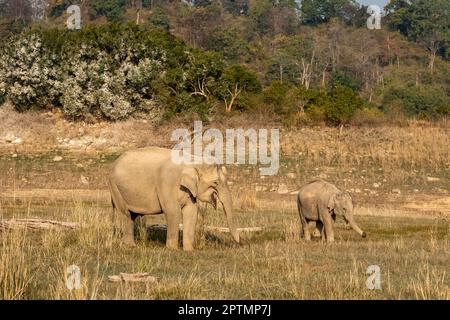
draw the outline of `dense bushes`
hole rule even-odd
[[[333,125],[348,123],[356,111],[364,107],[364,102],[352,88],[341,85],[333,86],[330,90],[326,91],[322,89],[307,89],[303,87],[297,87],[289,84],[278,82],[274,82],[264,90],[264,101],[275,109],[275,111],[287,117],[294,116],[299,113],[304,114],[311,120],[316,121],[323,121]]]
[[[168,116],[181,112],[195,112],[205,117],[217,102],[223,101],[229,112],[234,105],[243,106],[245,94],[259,91],[261,86],[255,73],[240,65],[233,65],[227,68],[220,54],[189,49],[183,42],[160,29],[146,31],[134,25],[123,25],[109,24],[101,27],[89,27],[77,32],[71,32],[63,30],[35,30],[11,37],[6,45],[2,47],[0,67],[0,96],[6,95],[19,111],[24,111],[32,108],[61,107],[65,115],[73,119],[79,119],[96,117],[112,120],[124,119],[137,112],[143,112],[153,117],[162,113]]]
[[[58,30],[36,30],[12,37],[2,51],[1,73],[0,83],[7,96],[18,110],[24,111],[33,108],[40,108],[52,106],[60,106],[66,115],[72,118],[102,117],[113,120],[125,118],[137,111],[157,112],[154,101],[158,83],[174,81],[165,75],[185,60],[184,46],[180,41],[165,33],[159,32],[145,32],[133,26],[108,25],[104,27],[90,27],[78,32],[73,32]]]
[[[405,113],[411,116],[418,116],[423,118],[434,119],[443,116],[450,116],[450,96],[441,88],[428,85],[423,85],[419,86],[399,87],[389,89],[385,97],[385,106],[389,107],[392,105],[402,108]]]

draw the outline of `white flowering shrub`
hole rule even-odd
[[[51,90],[58,87],[57,83],[59,75],[58,68],[53,68],[52,57],[45,54],[40,37],[36,33],[23,36],[15,37],[8,42],[2,51],[0,69],[0,96],[7,96],[19,110],[27,110],[33,107],[42,107],[52,103],[57,94],[58,90]]]
[[[64,114],[71,118],[81,118],[85,117],[90,114],[91,114],[92,110],[97,103],[97,97],[95,93],[90,91],[84,90],[77,82],[72,79],[67,79],[69,80],[64,81],[63,89],[61,98],[61,102]]]
[[[204,68],[204,64],[190,65],[188,57],[191,51],[178,39],[161,31],[146,31],[130,25],[106,25],[87,27],[75,32],[53,29],[27,31],[15,36],[0,44],[0,103],[3,96],[10,100],[17,109],[22,111],[35,108],[59,107],[69,119],[79,119],[96,117],[115,121],[126,118],[136,113],[145,113],[151,118],[155,118],[165,113],[181,112],[199,104],[203,98],[194,96],[185,74],[199,74],[191,68]]]
[[[99,91],[98,97],[99,99],[100,109],[104,116],[109,119],[114,120],[124,119],[125,118],[132,114],[135,109],[132,107],[131,103],[124,98],[123,95],[119,95],[112,92],[106,87]]]

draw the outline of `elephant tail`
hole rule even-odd
[[[128,210],[125,202],[116,184],[112,179],[109,179],[108,183],[110,191],[111,197],[111,202],[113,210],[113,223],[115,223],[117,218],[117,211],[119,211],[125,214],[126,214]]]

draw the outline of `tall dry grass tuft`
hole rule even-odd
[[[12,231],[0,233],[1,241],[0,272],[0,300],[17,300],[25,298],[27,289],[32,279],[30,264],[27,258],[31,255],[32,251],[26,229],[21,229]]]
[[[78,232],[78,238],[81,246],[86,247],[101,247],[109,249],[113,248],[114,243],[117,240],[114,234],[114,228],[116,223],[113,216],[112,209],[104,210],[100,210],[100,208],[96,206],[87,206],[81,201],[75,201],[66,219],[70,221],[78,222],[82,228]]]
[[[414,278],[410,282],[408,289],[412,291],[414,295],[417,300],[443,299],[444,300],[448,298],[449,287],[446,284],[446,278],[448,275],[444,272],[439,271],[434,268],[427,262],[426,264],[420,267],[418,272]]]
[[[296,242],[300,240],[300,225],[297,221],[293,222],[289,221],[284,221],[283,224],[283,237],[286,242]]]

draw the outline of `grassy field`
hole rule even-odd
[[[253,167],[230,167],[230,177],[239,227],[262,227],[263,231],[246,235],[251,245],[244,247],[235,246],[228,234],[202,231],[205,226],[227,226],[223,212],[207,208],[200,215],[197,238],[197,251],[190,253],[165,249],[165,232],[148,233],[146,226],[164,222],[164,216],[149,217],[137,225],[136,232],[140,239],[137,248],[129,248],[121,244],[118,228],[119,221],[113,221],[105,178],[112,162],[120,153],[115,151],[87,152],[52,151],[6,150],[0,158],[0,219],[32,217],[79,222],[83,227],[73,231],[61,230],[18,230],[0,233],[0,299],[450,299],[450,182],[449,127],[373,129],[352,129],[342,135],[332,129],[313,128],[283,135],[283,158],[279,175],[262,179]],[[357,204],[356,221],[369,235],[364,240],[338,220],[335,226],[337,242],[329,245],[318,240],[306,244],[299,236],[300,226],[293,193],[302,183],[319,176],[334,182],[354,195]],[[121,273],[147,272],[159,278],[158,283],[110,283],[107,277]],[[66,288],[66,268],[74,264],[81,268],[82,289],[71,291]],[[378,265],[381,270],[381,290],[368,290],[366,269],[371,265]],[[276,188],[281,184],[287,184],[290,193],[280,195]],[[54,161],[56,155],[62,156],[60,161]]]

